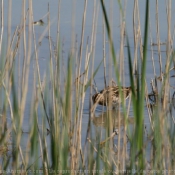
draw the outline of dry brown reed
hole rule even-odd
[[[32,1],[28,1],[28,10],[26,10],[26,0],[23,1],[21,11],[22,13],[21,22],[12,35],[11,28],[11,15],[12,1],[8,0],[8,8],[7,53],[3,56],[4,12],[3,8],[4,4],[3,0],[1,2],[1,18],[0,51],[3,65],[0,74],[0,87],[4,96],[1,101],[2,107],[1,116],[2,124],[0,127],[0,148],[6,148],[7,142],[9,142],[9,133],[12,133],[12,158],[8,157],[7,162],[3,151],[4,168],[22,169],[26,171],[30,169],[41,168],[45,174],[49,174],[48,169],[80,170],[84,170],[88,169],[94,172],[102,167],[106,170],[114,171],[124,169],[129,169],[133,168],[139,170],[143,163],[145,169],[166,169],[170,170],[175,167],[172,156],[174,147],[173,128],[167,118],[173,119],[172,89],[170,89],[170,76],[171,64],[174,60],[174,53],[172,47],[174,39],[171,34],[171,0],[166,1],[167,23],[166,61],[164,65],[161,49],[161,39],[159,27],[159,5],[157,0],[155,4],[157,52],[158,54],[159,65],[156,65],[155,51],[153,47],[151,30],[153,27],[149,21],[149,33],[153,72],[151,80],[150,81],[146,74],[143,78],[139,66],[144,63],[145,55],[143,36],[143,30],[140,21],[140,17],[139,0],[134,0],[133,17],[134,54],[130,67],[134,67],[131,72],[136,89],[127,103],[123,100],[122,105],[116,113],[114,118],[113,111],[107,110],[104,114],[104,107],[101,115],[95,117],[95,109],[90,98],[93,94],[93,81],[101,63],[103,62],[104,87],[112,85],[111,80],[115,79],[119,85],[125,85],[126,78],[124,73],[128,68],[125,64],[130,56],[125,51],[125,42],[127,38],[127,1],[117,3],[120,11],[120,49],[117,58],[115,55],[116,50],[113,43],[113,26],[114,22],[113,15],[114,2],[110,1],[110,20],[106,22],[106,17],[101,21],[102,25],[102,33],[103,41],[102,46],[103,58],[100,59],[99,64],[94,66],[95,58],[96,42],[100,5],[100,1],[93,0],[93,14],[91,35],[85,39],[85,29],[87,14],[88,1],[84,0],[84,12],[82,17],[81,34],[80,44],[78,43],[75,30],[76,18],[75,14],[76,8],[76,1],[72,1],[73,9],[72,22],[71,49],[68,60],[67,68],[63,67],[64,56],[61,52],[61,48],[60,19],[61,0],[58,1],[58,15],[56,39],[56,46],[52,40],[51,33],[52,23],[50,17],[50,6],[48,3],[47,24],[38,40],[36,37],[33,15],[33,5]],[[144,131],[141,144],[140,140],[136,140],[137,136],[134,135],[137,128],[139,104],[134,105],[134,100],[142,96],[140,88],[142,78],[145,82],[144,103],[144,116],[149,118],[149,122],[150,130],[145,129],[145,122],[139,131]],[[30,123],[27,145],[24,151],[21,146],[23,123],[27,106],[27,95],[29,91],[29,77],[32,70],[33,72],[33,84],[30,117]],[[39,62],[39,52],[40,44],[46,35],[48,39],[49,60],[48,73],[42,80]],[[82,127],[85,101],[85,96],[89,96],[89,116],[85,144],[82,140],[82,133],[85,129]],[[95,127],[100,127],[100,132],[94,135],[94,122],[101,119],[105,122],[105,135],[104,129],[100,123]],[[135,124],[129,125],[130,113],[133,113]],[[46,136],[47,127],[50,132],[49,139],[49,143]],[[157,74],[160,74],[161,80],[158,86]],[[14,70],[18,68],[18,76],[16,79]],[[29,68],[32,60],[34,60],[33,69]],[[150,100],[151,95],[155,97],[155,102]],[[15,60],[18,56],[18,64],[16,68]],[[151,88],[147,87],[147,83],[151,83]],[[10,115],[10,124],[6,121]],[[108,47],[110,52],[107,59],[107,55]],[[114,71],[117,77],[112,77]],[[26,24],[28,20],[28,29],[26,29]],[[117,127],[117,136],[114,131]],[[159,68],[159,73],[156,72],[158,66]],[[121,110],[125,113],[121,115]],[[144,158],[140,159],[141,154]],[[122,98],[122,92],[119,96]],[[147,109],[148,115],[145,114]],[[105,40],[109,40],[108,44]]]

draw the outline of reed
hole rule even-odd
[[[88,1],[84,0],[84,12],[82,16],[80,43],[77,39],[75,30],[76,16],[72,15],[72,24],[71,47],[70,52],[65,50],[60,30],[61,18],[60,10],[62,4],[61,0],[58,1],[58,21],[56,39],[51,37],[52,18],[50,20],[50,4],[48,4],[48,11],[44,18],[48,23],[42,26],[43,31],[40,36],[36,38],[36,29],[33,23],[33,4],[30,0],[26,11],[26,0],[23,1],[21,9],[21,21],[12,34],[11,27],[11,15],[12,1],[8,0],[8,28],[7,45],[3,40],[4,34],[4,4],[2,0],[0,10],[1,19],[0,48],[0,92],[1,96],[0,105],[0,170],[3,174],[8,170],[17,170],[24,174],[30,173],[59,174],[77,174],[77,172],[93,174],[138,174],[144,171],[149,174],[153,169],[162,173],[166,170],[170,173],[175,168],[174,155],[174,87],[171,87],[171,78],[170,73],[174,68],[174,51],[171,46],[173,42],[171,35],[171,0],[166,1],[167,24],[166,58],[164,62],[161,50],[161,41],[159,24],[158,1],[155,2],[156,21],[155,26],[151,25],[150,18],[150,3],[155,3],[146,0],[144,20],[144,32],[141,26],[139,0],[134,0],[133,17],[133,51],[128,33],[129,28],[126,22],[127,14],[127,1],[110,2],[110,8],[116,5],[119,11],[120,37],[119,52],[116,48],[114,35],[115,31],[113,27],[115,19],[112,8],[108,14],[107,2],[103,0],[93,2],[93,9],[91,33],[86,39],[85,35],[86,27],[86,20],[88,13]],[[109,106],[99,111],[92,102],[94,82],[96,82],[96,77],[101,71],[104,83],[104,89],[111,89],[118,97],[118,110],[111,110],[110,105],[111,101],[108,99]],[[42,48],[41,44],[47,36],[49,57],[47,67],[43,75],[40,67],[39,52]],[[101,26],[102,48],[102,58],[98,61],[95,53],[97,43],[96,39],[100,14],[102,14]],[[152,78],[148,79],[147,64],[149,57],[149,50],[151,50]],[[156,26],[156,47],[153,43],[151,31]],[[27,133],[23,125],[27,114],[29,119]],[[126,87],[131,91],[128,100],[124,100]],[[88,115],[85,114],[86,99],[89,99]],[[88,116],[87,123],[87,128],[84,128],[84,115]],[[99,92],[110,96],[111,92],[106,90]],[[73,1],[73,14],[76,10],[76,1]],[[129,77],[124,73],[129,69]],[[68,52],[67,59],[63,52]],[[130,85],[125,85],[128,78]],[[157,46],[157,57],[154,55]],[[115,87],[107,88],[108,84]],[[145,120],[150,121],[147,126]],[[158,57],[158,66],[155,62]],[[26,109],[30,109],[28,115]],[[28,80],[32,78],[32,83]],[[150,89],[147,84],[151,84]],[[25,145],[23,140],[25,137]]]

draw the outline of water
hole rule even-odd
[[[79,46],[80,42],[82,21],[84,8],[84,1],[80,0],[76,0],[75,7],[72,1],[65,0],[61,1],[60,16],[60,42],[62,45],[62,50],[65,52],[61,55],[64,61],[64,65],[66,68],[66,61],[71,48],[72,36],[73,30]],[[42,18],[45,24],[44,26],[35,26],[35,31],[37,40],[42,35],[47,25],[47,21],[48,3],[50,9],[51,31],[51,37],[54,44],[56,45],[58,14],[58,1],[38,0],[33,2],[33,14],[34,22]],[[117,60],[119,60],[120,42],[120,16],[117,1],[105,1],[108,14],[111,18],[112,22],[112,33],[114,41],[115,50],[117,54]],[[95,59],[94,63],[96,69],[103,57],[103,24],[101,7],[98,3],[99,8],[98,21],[97,20],[96,40]],[[39,62],[41,78],[43,80],[45,74],[47,74],[49,61],[49,48],[48,33],[46,33],[39,48]],[[126,29],[129,39],[132,57],[134,56],[133,26],[133,4],[134,0],[128,0],[126,8],[126,16],[125,20],[126,24]],[[30,106],[32,98],[33,76],[33,72],[35,61],[32,60],[30,69],[29,82],[29,91],[27,97],[27,107],[25,110],[23,128],[24,132],[29,130],[30,110]],[[87,38],[91,36],[93,15],[93,1],[88,1],[86,19],[84,39],[82,66],[84,64]],[[159,22],[160,38],[161,42],[166,42],[167,38],[167,19],[166,14],[165,1],[159,3]],[[19,0],[12,3],[12,16],[11,21],[12,31],[12,35],[16,28],[20,24],[22,1]],[[85,98],[84,111],[82,123],[82,142],[84,143],[86,134],[89,114],[89,94],[88,92]],[[152,39],[156,44],[156,25],[155,2],[150,0],[150,26]],[[153,77],[153,72],[151,56],[151,47],[150,40],[148,46],[147,73],[146,77],[148,85],[148,91],[150,89],[149,83]],[[145,1],[139,1],[139,11],[142,37],[144,34],[144,23],[145,5]],[[127,53],[127,47],[124,48],[124,66],[125,84],[130,86]],[[95,78],[96,84],[99,90],[104,89],[103,66],[101,66]],[[6,41],[7,32],[7,27],[8,1],[4,1],[4,41]],[[159,67],[157,47],[155,45],[153,53],[156,67],[156,73],[159,77]],[[109,74],[108,76],[110,62],[109,61],[109,50],[106,46],[107,72],[107,80],[109,84]],[[145,107],[145,124],[149,124],[148,114]],[[175,14],[175,3],[173,0],[172,5],[172,18]],[[162,52],[162,63],[165,65],[166,52]],[[96,116],[100,115],[102,111],[101,107],[97,107]],[[75,15],[74,27],[72,27],[72,16]],[[161,46],[161,51],[166,51],[166,46],[165,45]],[[25,148],[25,144],[27,141],[25,135],[24,137],[23,148]],[[173,32],[174,23],[173,17],[171,27]],[[94,125],[94,134],[99,126]],[[108,39],[106,36],[106,44],[108,44]],[[114,72],[112,73],[114,79],[115,79]],[[26,4],[26,9],[28,8],[28,4]],[[129,115],[132,116],[132,110]],[[100,125],[100,129],[104,126]],[[105,132],[105,128],[103,128],[103,132]],[[175,85],[172,80],[172,85]],[[20,57],[22,60],[22,53]]]

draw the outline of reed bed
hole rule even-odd
[[[50,19],[50,7],[48,3],[48,12],[46,16],[47,24],[43,26],[44,30],[40,37],[36,37],[33,15],[33,2],[28,0],[28,9],[26,10],[26,1],[23,0],[21,10],[22,14],[21,21],[13,34],[11,30],[11,15],[12,1],[8,1],[8,28],[7,46],[3,40],[4,32],[4,21],[3,0],[1,0],[1,4],[0,63],[0,91],[1,95],[0,106],[0,173],[25,174],[147,174],[171,174],[175,171],[174,154],[174,126],[175,122],[174,115],[174,87],[170,84],[174,77],[171,73],[174,69],[174,52],[173,48],[174,38],[174,32],[172,35],[171,0],[166,1],[167,28],[166,51],[166,59],[162,57],[159,27],[159,4],[156,0],[156,43],[153,43],[152,28],[150,21],[150,3],[155,3],[145,0],[144,28],[141,27],[139,1],[135,0],[133,8],[133,42],[134,49],[130,48],[131,42],[127,32],[129,28],[126,22],[127,10],[127,0],[117,2],[120,18],[120,42],[118,50],[115,45],[114,30],[112,26],[114,21],[112,11],[108,13],[106,1],[93,0],[93,14],[91,34],[85,39],[85,29],[88,1],[84,0],[84,12],[82,17],[81,34],[80,42],[77,41],[75,27],[76,16],[72,16],[72,26],[71,47],[70,51],[64,51],[64,43],[60,34],[61,0],[58,1],[58,14],[57,37],[53,39],[51,35],[52,19]],[[103,68],[104,87],[118,85],[121,104],[117,110],[112,110],[108,107],[96,112],[96,108],[91,99],[95,89],[99,91],[96,76]],[[39,60],[39,51],[41,44],[46,36],[48,40],[49,60],[45,76],[41,76]],[[101,51],[103,56],[97,64],[95,56],[96,46],[97,25],[100,11],[102,15],[102,34],[103,42]],[[126,86],[126,79],[128,79],[132,90],[129,100],[125,100],[120,86]],[[87,127],[83,128],[84,107],[88,96],[89,102]],[[27,107],[30,111],[27,134],[24,131],[23,124]],[[150,57],[153,77],[149,80],[147,70],[148,57]],[[73,15],[76,10],[76,2],[73,0]],[[69,53],[68,58],[64,59],[64,52]],[[29,79],[32,75],[32,86],[29,86]],[[110,8],[114,7],[114,2],[110,0]],[[23,136],[27,140],[23,148]],[[155,57],[155,51],[158,55],[158,62]],[[130,74],[126,77],[125,70]],[[82,136],[84,129],[87,133]],[[31,96],[29,101],[29,91]],[[145,124],[145,120],[150,122]]]

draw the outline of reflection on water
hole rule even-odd
[[[118,110],[107,110],[109,111],[102,112],[100,115],[96,116],[95,112],[92,118],[93,124],[96,126],[102,126],[106,128],[107,126],[108,128],[109,122],[108,123],[110,115],[112,117],[110,118],[112,121],[113,127],[119,128],[118,127],[120,126],[118,125],[123,126],[124,126],[124,124],[128,121],[129,124],[133,124],[134,122],[134,118],[132,117],[128,117],[125,122],[124,114],[122,113]]]

